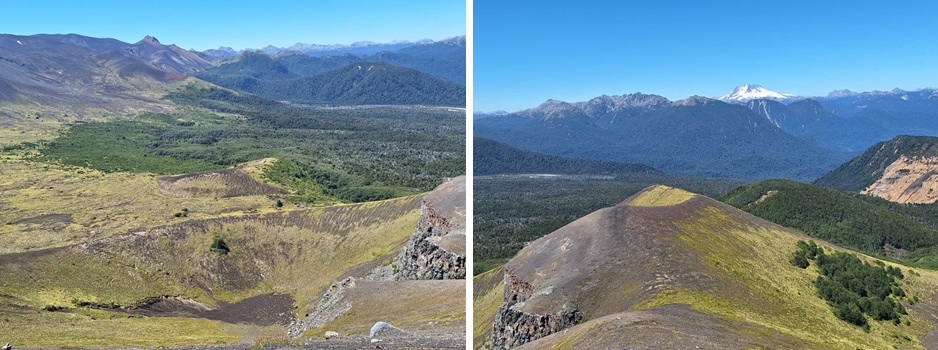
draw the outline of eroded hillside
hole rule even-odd
[[[879,197],[891,201],[901,203],[934,203],[938,198],[938,157],[919,157],[911,158],[903,154],[897,160],[886,167],[883,171],[882,176],[872,184],[859,192],[863,194],[867,194]]]
[[[227,170],[168,176],[103,173],[85,168],[38,163],[20,159],[8,159],[0,164],[5,180],[0,200],[5,224],[0,229],[4,249],[0,257],[0,308],[3,314],[0,338],[21,345],[110,345],[143,346],[233,343],[250,345],[269,337],[286,337],[287,326],[315,311],[335,281],[360,278],[359,287],[347,294],[354,305],[316,331],[296,335],[300,342],[333,330],[348,336],[363,334],[377,321],[386,321],[415,334],[443,344],[461,344],[465,314],[462,293],[465,281],[396,281],[381,276],[396,268],[394,262],[421,220],[422,194],[383,201],[309,208],[275,200],[288,194],[259,175],[273,160],[252,162]],[[435,292],[448,297],[429,304],[424,298]]]
[[[758,218],[711,199],[672,188],[653,186],[611,208],[601,209],[529,244],[503,267],[505,273],[495,272],[479,275],[476,300],[487,301],[476,307],[475,318],[491,318],[487,346],[494,348],[636,348],[736,348],[743,347],[794,348],[926,348],[933,345],[935,319],[932,314],[936,300],[933,290],[938,283],[938,274],[898,265],[906,275],[901,287],[917,300],[901,300],[908,309],[907,323],[873,321],[869,332],[838,319],[828,304],[818,296],[814,281],[818,274],[816,267],[798,268],[789,262],[801,234]],[[844,251],[838,247],[822,244],[827,251]],[[873,258],[861,256],[864,261],[876,262]],[[476,332],[477,341],[487,334]]]

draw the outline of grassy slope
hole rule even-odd
[[[16,156],[2,156],[0,160],[0,234],[0,254],[71,245],[126,232],[135,229],[182,222],[188,220],[242,214],[247,211],[273,211],[275,202],[265,196],[249,196],[218,199],[211,197],[194,197],[188,198],[168,196],[159,191],[156,178],[150,175],[125,173],[106,173],[82,167],[65,166],[28,161]],[[63,221],[59,224],[24,221],[44,214],[60,214],[71,215],[71,222]],[[187,218],[178,218],[173,215],[185,208],[190,210]]]
[[[593,211],[613,205],[655,183],[661,183],[716,197],[744,184],[737,181],[697,178],[687,178],[651,175],[633,175],[609,177],[535,177],[516,175],[478,177],[474,179],[474,264],[474,274],[482,273],[502,264],[524,247],[525,243],[535,240]]]
[[[843,192],[827,188],[783,180],[769,180],[743,186],[724,196],[723,201],[752,214],[781,225],[800,230],[811,236],[881,257],[890,257],[912,265],[930,268],[938,267],[938,253],[938,220],[936,216],[938,209],[935,205],[909,205],[893,203],[882,199]],[[902,250],[884,248],[885,245]]]
[[[71,214],[73,220],[62,228],[47,222],[2,224],[4,255],[0,255],[1,308],[8,310],[0,321],[28,330],[29,336],[2,326],[0,339],[16,339],[22,345],[64,344],[87,345],[101,344],[162,345],[228,342],[245,337],[246,328],[212,321],[175,318],[126,318],[125,314],[74,308],[71,313],[38,311],[48,305],[71,307],[72,299],[129,306],[149,296],[178,295],[212,305],[221,301],[232,302],[263,293],[275,292],[292,294],[300,311],[318,299],[320,291],[349,268],[393,254],[406,242],[418,218],[420,195],[383,201],[309,209],[288,205],[278,211],[267,196],[220,198],[180,198],[161,194],[154,176],[123,173],[103,173],[84,168],[41,164],[6,155],[1,165],[3,193],[0,202],[4,223],[45,214]],[[232,250],[226,257],[218,257],[207,250],[214,234],[222,234]],[[213,288],[210,295],[188,282],[193,277]],[[177,218],[172,214],[188,207],[190,216]],[[69,246],[84,243],[78,247],[37,251],[42,248]],[[178,331],[162,331],[167,327],[186,328]],[[66,341],[63,337],[69,333],[78,335]],[[248,168],[256,178],[261,172]],[[260,215],[258,220],[243,215]],[[142,237],[131,232],[146,232]]]
[[[367,334],[372,326],[379,321],[386,321],[410,332],[447,328],[464,329],[466,319],[465,302],[465,280],[370,282],[359,280],[357,289],[351,293],[352,306],[350,310],[323,327],[306,331],[305,335],[320,337],[327,331],[335,331],[341,334]],[[427,297],[432,295],[438,297]]]
[[[0,334],[5,342],[9,342],[18,346],[44,346],[48,347],[79,346],[101,346],[118,344],[149,347],[203,344],[221,344],[235,342],[248,334],[247,327],[227,324],[221,322],[201,319],[152,317],[148,318],[129,318],[126,314],[95,310],[84,310],[74,313],[54,312],[39,312],[13,307],[0,303]]]
[[[481,348],[486,342],[491,335],[493,322],[498,308],[502,302],[504,297],[504,284],[503,275],[504,271],[503,265],[472,277],[474,281],[473,290],[473,345],[475,349]]]
[[[693,263],[698,272],[713,276],[725,282],[718,290],[692,284],[664,284],[665,288],[634,305],[633,310],[645,310],[668,304],[685,304],[698,311],[756,327],[750,336],[758,339],[780,334],[812,342],[815,348],[923,348],[922,339],[933,324],[922,308],[910,307],[911,326],[896,326],[888,322],[874,322],[870,333],[837,319],[826,302],[819,298],[813,282],[817,275],[816,267],[812,266],[804,271],[788,263],[797,241],[807,237],[773,226],[738,220],[744,214],[727,207],[708,205],[697,208],[694,213],[676,219],[674,223],[679,229],[676,235],[664,238],[676,250],[691,252],[701,258]],[[902,281],[902,287],[912,296],[918,296],[923,303],[933,304],[938,302],[931,293],[938,284],[938,273],[927,271],[910,272],[908,267],[887,262],[885,264],[901,267],[908,277]],[[555,334],[550,342],[557,348],[576,346],[581,338],[594,340],[603,334],[584,335],[572,332]],[[626,288],[621,290],[622,295],[604,295],[603,299],[622,300],[642,291]],[[825,249],[844,251],[842,248],[819,242]],[[587,309],[587,321],[595,318]],[[872,261],[876,259],[862,255],[865,260]],[[765,338],[767,344],[778,340]]]

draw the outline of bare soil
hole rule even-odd
[[[158,186],[161,192],[167,195],[179,197],[214,197],[225,198],[258,195],[276,195],[289,194],[286,190],[258,181],[241,168],[232,168],[219,171],[211,171],[178,175],[157,177]]]
[[[250,324],[264,326],[289,324],[292,319],[292,312],[294,308],[294,300],[292,295],[271,293],[250,297],[235,303],[221,303],[216,309],[211,309],[204,305],[196,302],[180,298],[170,297],[158,298],[142,305],[125,311],[125,312],[148,316],[160,316],[193,317],[211,319],[236,324]]]

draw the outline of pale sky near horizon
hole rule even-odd
[[[545,0],[534,3],[526,1],[474,0],[474,103],[476,111],[515,110],[533,107],[548,99],[583,101],[602,94],[615,95],[638,92],[662,95],[673,100],[695,95],[715,97],[729,93],[737,86],[747,83],[759,84],[771,90],[805,96],[823,95],[836,89],[859,91],[902,89],[909,90],[938,86],[938,41],[935,36],[938,1],[812,1],[802,0],[767,2],[733,0],[727,1],[639,1],[581,0],[576,2]]]
[[[36,0],[6,2],[0,12],[0,33],[19,35],[76,33],[87,36],[112,38],[132,43],[150,34],[165,44],[175,44],[186,49],[206,50],[226,46],[236,49],[259,48],[269,45],[288,47],[299,42],[311,44],[349,44],[359,41],[386,42],[398,40],[414,41],[424,39],[438,40],[466,34],[466,5],[464,1],[414,0],[401,1],[359,0],[354,2],[334,0],[300,1],[198,1],[164,0],[151,2],[103,0],[89,1]]]

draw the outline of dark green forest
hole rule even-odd
[[[911,265],[938,269],[938,204],[919,205],[895,203],[879,198],[851,193],[785,180],[768,180],[741,187],[727,194],[722,200],[727,203],[750,213],[783,226],[799,230],[810,236],[835,244],[855,249],[879,257],[896,260]]]
[[[461,175],[465,170],[465,118],[463,113],[430,108],[398,107],[332,109],[303,107],[279,103],[259,97],[215,88],[206,89],[191,86],[166,96],[177,104],[204,107],[213,113],[191,112],[170,115],[147,113],[128,119],[106,122],[74,123],[57,139],[41,147],[42,157],[67,164],[85,166],[105,171],[124,171],[172,174],[223,168],[256,159],[275,157],[283,160],[267,170],[267,177],[294,190],[298,194],[288,199],[300,202],[316,202],[325,198],[335,198],[345,201],[362,201],[388,198],[432,189],[445,178]]]
[[[879,261],[877,266],[861,261],[856,255],[842,252],[827,254],[812,241],[810,243],[799,241],[792,259],[793,264],[804,269],[813,261],[817,264],[819,275],[815,281],[819,296],[828,302],[836,316],[845,321],[861,327],[869,333],[870,328],[868,318],[877,321],[892,321],[896,326],[900,324],[902,315],[906,315],[907,311],[901,302],[906,295],[897,282],[904,278],[900,269],[892,266],[886,267]]]
[[[209,72],[198,74],[199,78],[224,87],[247,92],[275,100],[307,104],[362,105],[417,105],[464,106],[466,91],[464,85],[440,79],[413,69],[396,66],[380,62],[356,62],[313,75],[303,76],[290,72],[284,64],[262,54],[246,55],[239,63],[240,67],[220,66]]]
[[[663,175],[663,173],[651,167],[642,164],[566,157],[524,150],[517,148],[487,138],[474,138],[473,166],[475,175],[538,173],[574,174],[594,174],[603,175],[633,173],[655,175]]]
[[[480,273],[505,262],[523,248],[525,243],[541,237],[587,214],[599,209],[616,205],[630,196],[653,184],[663,184],[684,189],[716,198],[741,185],[740,181],[676,177],[648,174],[611,176],[581,175],[550,177],[536,177],[517,175],[476,176],[473,181],[474,187],[474,274]]]

